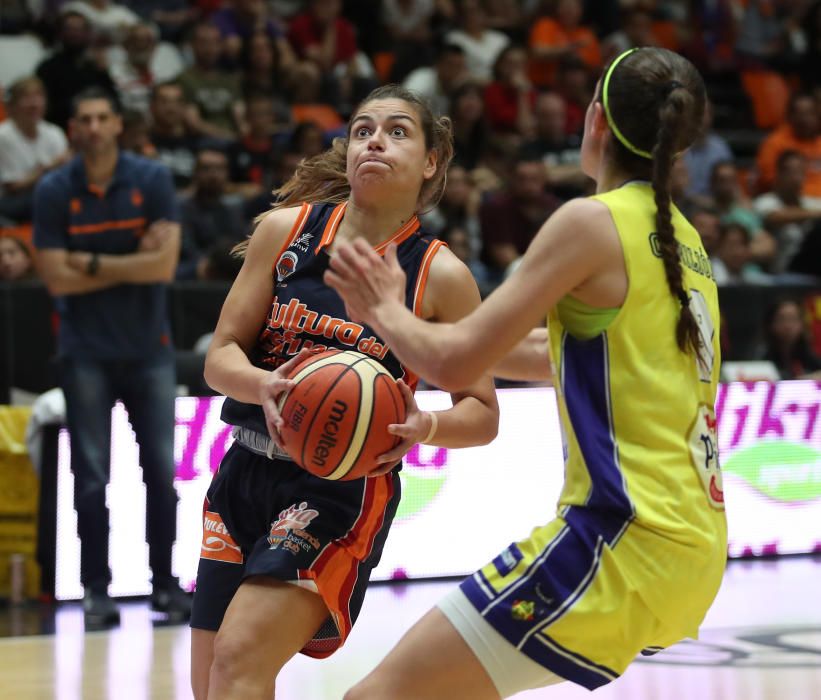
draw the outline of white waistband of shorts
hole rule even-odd
[[[232,436],[238,443],[250,451],[270,459],[282,459],[293,461],[291,457],[283,450],[277,446],[272,439],[268,436],[243,426],[234,426],[232,430]]]

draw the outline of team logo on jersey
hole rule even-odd
[[[293,505],[280,512],[278,519],[272,522],[269,534],[267,539],[271,549],[283,548],[295,554],[301,551],[308,551],[320,548],[320,541],[306,531],[310,523],[320,514],[317,510],[308,508],[306,501]]]
[[[689,442],[692,461],[700,478],[710,505],[718,510],[724,510],[723,481],[718,452],[717,423],[713,410],[705,405],[700,405],[698,412],[689,436]]]
[[[301,234],[298,238],[291,243],[289,247],[297,249],[304,253],[307,253],[309,249],[309,242],[313,237],[312,233],[307,232]]]
[[[277,277],[278,281],[282,281],[293,273],[298,262],[298,256],[294,253],[290,251],[284,251],[276,265]]]
[[[206,511],[203,523],[203,536],[201,548],[201,558],[214,560],[229,563],[241,564],[243,560],[243,555],[240,548],[233,539],[225,526],[221,517],[218,513]]]

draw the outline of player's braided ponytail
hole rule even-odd
[[[679,247],[674,234],[671,211],[670,177],[674,159],[694,142],[701,127],[706,98],[703,81],[694,66],[681,56],[665,49],[643,48],[626,52],[615,58],[606,71],[599,91],[613,136],[612,155],[621,170],[652,181],[656,208],[656,232],[658,247],[670,292],[680,305],[680,312],[675,331],[678,347],[685,352],[691,351],[697,356],[701,356],[699,331],[690,303],[690,297],[684,285]]]
[[[653,158],[652,179],[656,208],[656,232],[667,281],[671,293],[681,304],[680,315],[676,327],[676,338],[679,348],[685,351],[691,350],[697,357],[701,355],[699,332],[690,304],[690,299],[684,286],[679,247],[674,235],[671,212],[670,176],[676,152],[677,135],[682,127],[682,122],[691,112],[692,96],[681,87],[674,85],[662,104],[659,113],[659,126],[658,139],[652,153]]]

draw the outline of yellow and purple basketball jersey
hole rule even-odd
[[[655,207],[652,189],[648,183],[633,182],[595,198],[609,208],[623,248],[629,286],[621,308],[597,311],[567,296],[548,314],[550,352],[565,448],[565,482],[555,520],[534,530],[528,539],[514,544],[462,584],[462,590],[478,612],[520,651],[558,675],[592,689],[616,678],[640,651],[651,652],[695,634],[720,585],[726,558],[726,529],[714,410],[719,368],[719,316],[716,286],[699,235],[677,210],[673,210],[673,223],[682,261],[684,284],[702,338],[701,358],[677,348],[675,330],[682,303],[669,292],[655,228]]]

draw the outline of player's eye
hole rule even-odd
[[[391,130],[391,135],[395,137],[403,137],[407,135],[406,130],[402,127],[395,126]]]
[[[371,132],[369,128],[362,126],[364,127],[361,127],[357,128],[356,133],[355,131],[357,137],[362,138],[369,136]]]

